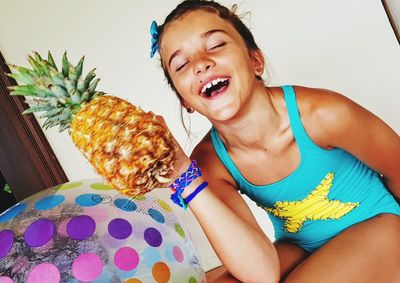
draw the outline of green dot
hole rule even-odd
[[[180,224],[177,223],[176,222],[174,226],[176,231],[182,238],[185,238],[185,233],[183,229]]]
[[[110,186],[103,183],[93,183],[95,184],[91,184],[90,187],[96,190],[112,190],[114,189]]]
[[[131,197],[131,199],[136,200],[143,201],[141,200],[146,200],[146,197],[143,195],[137,195],[139,196],[135,196]]]
[[[165,211],[169,212],[173,212],[172,208],[164,201],[160,199],[158,199],[158,203]]]
[[[194,277],[190,277],[188,283],[197,283],[197,281]]]
[[[82,185],[82,182],[68,182],[70,183],[66,183],[58,187],[57,190],[65,190],[72,189],[78,187]]]

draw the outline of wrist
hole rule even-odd
[[[190,165],[185,172],[170,185],[173,192],[170,197],[173,202],[179,206],[187,209],[189,202],[200,192],[206,187],[207,187],[208,183],[201,179],[202,174],[200,169],[197,165],[196,161],[194,159],[190,164]]]
[[[201,177],[196,178],[191,184],[184,188],[183,192],[181,194],[182,198],[187,198],[190,194],[194,192],[196,188],[202,184],[205,180],[203,176],[199,176]]]

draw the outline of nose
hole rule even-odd
[[[206,57],[201,57],[197,59],[194,65],[194,73],[197,75],[203,73],[207,71],[215,65],[214,61]]]

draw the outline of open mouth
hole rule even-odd
[[[230,82],[230,78],[217,78],[215,79],[210,81],[201,88],[200,93],[201,96],[209,98],[217,95],[224,91],[228,86]]]

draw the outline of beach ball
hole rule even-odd
[[[25,282],[29,283],[84,282],[109,282],[144,283],[154,282],[163,283],[186,283],[205,282],[205,276],[194,244],[191,240],[189,232],[177,217],[167,200],[160,199],[154,194],[130,198],[122,195],[117,191],[97,180],[84,180],[67,183],[44,190],[29,197],[0,214],[0,283]]]

